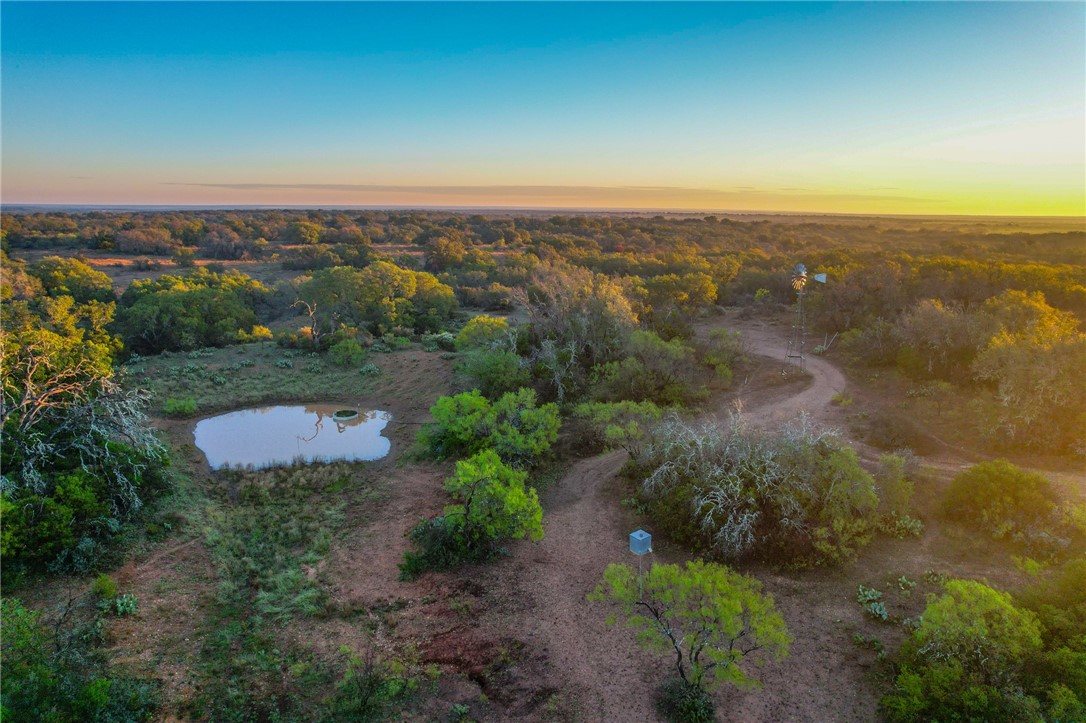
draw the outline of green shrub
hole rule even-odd
[[[337,365],[342,367],[349,368],[358,367],[365,361],[366,355],[366,351],[357,340],[348,338],[340,341],[333,345],[329,350],[328,355],[332,362]]]
[[[906,468],[908,461],[903,454],[885,454],[880,457],[877,469],[874,474],[875,481],[878,488],[880,501],[880,511],[885,515],[907,515],[911,510],[911,504],[914,491],[913,483],[906,474]]]
[[[163,404],[163,411],[167,416],[174,417],[181,417],[190,416],[196,413],[198,409],[198,405],[195,399],[191,397],[178,399],[174,398],[167,398]]]
[[[595,453],[605,449],[622,448],[634,455],[639,454],[653,424],[661,420],[665,410],[650,402],[623,401],[619,402],[590,402],[577,405],[572,411],[570,416],[574,426],[572,437],[584,450]]]
[[[678,419],[669,419],[658,425],[634,462],[642,480],[640,492],[649,503],[654,518],[668,533],[686,539],[694,535],[694,543],[731,559],[754,555],[783,558],[798,563],[835,562],[852,558],[871,538],[877,521],[878,499],[873,478],[860,465],[855,451],[843,445],[832,433],[812,431],[802,418],[778,431],[749,430],[736,422],[726,429],[710,423],[692,427]]]
[[[712,723],[716,720],[714,703],[710,694],[699,686],[691,685],[678,678],[672,678],[661,685],[657,695],[657,703],[658,711],[665,720],[680,723]]]
[[[92,585],[92,593],[99,598],[103,599],[112,598],[117,595],[117,587],[112,577],[103,573],[98,575]]]
[[[3,621],[3,654],[0,658],[0,675],[3,681],[0,704],[4,720],[17,721],[48,721],[58,723],[81,723],[85,721],[141,721],[153,719],[158,706],[158,686],[154,681],[108,675],[108,661],[102,650],[102,628],[98,621],[82,621],[84,616],[60,613],[55,619],[45,619],[40,612],[27,609],[19,600],[8,597],[0,600],[0,615]]]
[[[529,368],[523,364],[521,358],[511,351],[495,350],[476,350],[465,354],[459,368],[488,399],[496,399],[504,394],[514,391],[529,384],[531,380],[531,374]]]
[[[440,351],[452,352],[456,350],[456,336],[446,331],[437,333],[424,335],[422,339],[422,345],[424,350],[429,352]]]
[[[455,474],[446,480],[445,488],[458,502],[446,507],[441,517],[423,521],[411,534],[421,551],[417,553],[406,552],[404,563],[400,565],[402,577],[410,578],[427,569],[443,569],[465,561],[487,559],[495,554],[506,541],[526,537],[536,541],[542,537],[542,510],[535,490],[524,483],[528,475],[505,465],[494,450],[486,450],[457,463]]]
[[[138,606],[138,598],[132,594],[126,593],[117,597],[113,601],[113,607],[115,612],[118,617],[133,615],[137,612]]]
[[[888,614],[885,604],[882,600],[883,594],[880,590],[859,585],[858,587],[857,600],[866,613],[883,621],[888,620]]]
[[[492,348],[494,345],[510,335],[511,329],[505,320],[501,318],[485,316],[477,316],[469,320],[456,336],[455,343],[456,351],[467,351]]]
[[[878,525],[879,530],[884,534],[897,539],[903,539],[920,537],[923,533],[924,525],[920,520],[907,515],[898,516],[895,512],[890,515],[879,520]]]
[[[534,389],[522,389],[505,394],[492,404],[477,390],[449,397],[441,397],[429,410],[435,421],[424,426],[419,435],[419,442],[433,455],[438,458],[473,454],[488,448],[494,449],[505,462],[519,466],[527,465],[548,451],[557,438],[560,421],[556,404],[547,404],[537,407]]]
[[[332,720],[355,721],[376,721],[385,719],[391,709],[407,700],[418,688],[417,664],[412,660],[404,661],[377,657],[371,647],[365,656],[350,654],[343,677],[336,683],[335,692],[330,704]]]
[[[376,364],[370,363],[365,363],[359,370],[360,374],[364,376],[378,376],[381,372],[380,368]]]
[[[1013,542],[1032,552],[1057,554],[1081,541],[1082,531],[1077,529],[1069,513],[1069,508],[1061,508],[1057,492],[1045,477],[1019,468],[1004,459],[977,464],[952,479],[944,500],[944,510],[948,517],[981,530],[995,539]]]
[[[1043,720],[1042,704],[1035,691],[1023,690],[1026,664],[1042,653],[1042,626],[1033,613],[1014,606],[1009,596],[978,582],[961,580],[948,580],[945,595],[930,600],[919,624],[900,652],[894,690],[882,699],[881,707],[889,719],[895,721],[939,720],[975,720],[998,721]],[[1065,707],[1070,703],[1065,696],[1058,696]]]

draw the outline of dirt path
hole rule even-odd
[[[577,708],[584,720],[610,720],[620,711],[626,720],[653,720],[651,696],[659,674],[658,663],[641,654],[630,632],[605,624],[606,611],[602,605],[586,601],[586,595],[593,591],[608,563],[630,559],[625,535],[629,534],[626,511],[614,501],[619,493],[617,475],[626,458],[625,452],[614,452],[580,461],[545,496],[545,538],[538,544],[523,543],[514,551],[512,571],[521,594],[533,601],[532,613],[522,630],[530,647],[547,658],[560,685],[555,687],[576,699]]]
[[[743,413],[748,422],[757,426],[776,426],[793,418],[801,412],[807,413],[812,419],[821,423],[832,423],[838,421],[838,417],[831,405],[834,395],[844,391],[847,383],[843,374],[826,359],[807,353],[804,366],[810,377],[810,384],[800,392],[777,398],[760,400],[756,404],[744,399]],[[782,371],[786,366],[784,360],[787,348],[786,331],[763,323],[748,323],[738,327],[752,354],[780,361]]]
[[[539,544],[518,543],[496,585],[512,579],[520,596],[532,601],[530,618],[517,621],[529,647],[547,659],[557,689],[575,697],[581,719],[591,721],[656,721],[653,696],[666,666],[664,659],[640,650],[630,630],[606,624],[607,607],[584,599],[600,580],[604,569],[612,562],[632,562],[626,536],[639,524],[635,515],[616,503],[623,493],[618,473],[628,456],[623,452],[614,452],[579,461],[545,496],[545,537]],[[766,690],[748,694],[732,690],[719,692],[720,710],[737,720],[861,720],[873,713],[873,699],[859,701],[863,714],[855,714],[858,692],[862,671],[853,665],[851,674],[840,674],[847,661],[826,657],[827,637],[849,604],[848,598],[819,610],[820,623],[828,625],[823,633],[797,643],[795,662],[765,676]],[[821,423],[838,420],[831,397],[845,388],[845,377],[825,359],[808,358],[809,383],[797,392],[795,385],[760,393],[753,402],[742,405],[745,418],[754,425],[778,425],[804,411]],[[790,619],[804,615],[805,597],[813,592],[810,585],[827,588],[816,593],[832,600],[840,580],[799,582],[767,571],[759,572]],[[747,325],[742,330],[752,354],[783,360],[785,346],[781,331],[764,325]],[[653,562],[679,562],[687,556],[657,539]],[[715,412],[722,417],[732,410],[722,407]],[[835,645],[850,655],[849,646]],[[838,709],[836,718],[825,714]],[[822,665],[809,664],[819,658]]]

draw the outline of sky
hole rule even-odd
[[[5,1],[0,6],[0,200],[7,204],[347,205],[441,207],[597,208],[912,214],[1086,215],[1086,3],[522,3],[51,3]]]

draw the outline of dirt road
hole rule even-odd
[[[555,689],[574,695],[581,719],[591,721],[656,721],[653,695],[667,669],[666,656],[647,653],[637,646],[633,632],[621,625],[607,625],[608,606],[586,600],[610,562],[633,562],[626,536],[640,524],[634,514],[617,503],[623,494],[618,474],[627,456],[619,451],[580,461],[544,495],[545,537],[539,544],[521,543],[515,549],[502,578],[513,580],[521,596],[530,601],[533,614],[521,628],[529,647],[548,659]],[[731,720],[864,720],[874,716],[874,697],[861,691],[862,670],[826,650],[826,636],[851,604],[848,596],[834,602],[842,583],[831,574],[802,582],[761,570],[757,574],[777,597],[787,620],[810,614],[803,597],[814,593],[830,601],[816,612],[817,622],[827,625],[821,632],[797,639],[790,660],[765,672],[766,689],[753,694],[727,689],[718,693],[719,710]],[[758,393],[756,400],[742,404],[747,423],[770,426],[782,423],[803,411],[820,422],[837,419],[831,397],[845,388],[845,377],[825,359],[808,358],[809,382]],[[787,342],[779,329],[753,324],[742,329],[752,354],[766,356],[765,364],[782,364]],[[680,562],[687,556],[657,539],[652,562]],[[732,410],[725,405],[717,411],[722,417]],[[849,653],[848,646],[835,645]]]

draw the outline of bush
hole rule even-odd
[[[878,524],[879,530],[884,534],[897,539],[906,539],[912,537],[921,537],[924,527],[922,521],[905,514],[900,516],[895,513],[889,515],[881,519]]]
[[[618,448],[626,449],[631,455],[637,455],[653,424],[661,420],[664,410],[651,402],[624,401],[620,402],[590,402],[577,405],[570,415],[574,425],[572,438],[587,451],[594,453],[607,449]]]
[[[422,341],[423,350],[430,352],[439,351],[454,351],[456,348],[456,337],[447,331],[438,333],[424,335]]]
[[[755,553],[802,563],[839,561],[853,557],[871,538],[877,519],[878,499],[873,478],[861,467],[855,451],[843,445],[832,433],[814,431],[801,419],[776,432],[746,429],[736,420],[725,430],[710,423],[692,428],[676,418],[658,425],[634,463],[644,475],[640,493],[649,501],[654,519],[671,534],[735,560]]]
[[[418,688],[418,681],[413,669],[413,661],[406,663],[394,659],[388,660],[376,657],[371,648],[365,656],[350,654],[342,679],[337,682],[331,705],[332,720],[367,721],[383,720],[387,716],[389,708],[402,702]]]
[[[1067,509],[1061,509],[1056,491],[1046,477],[1019,468],[1004,459],[976,464],[953,479],[944,499],[944,510],[948,517],[984,531],[994,539],[1011,541],[1033,552],[1056,554],[1071,547],[1072,543],[1081,539],[1083,531],[1076,529]]]
[[[657,700],[658,711],[665,720],[680,723],[712,723],[716,720],[714,703],[710,694],[700,687],[691,685],[678,678],[674,678],[665,682],[658,691]]]
[[[888,618],[888,614],[885,604],[882,600],[883,594],[880,590],[859,585],[857,595],[857,601],[868,614],[885,622]]]
[[[101,649],[102,628],[98,621],[81,622],[83,616],[69,614],[72,610],[62,611],[55,620],[46,620],[40,613],[26,608],[16,598],[3,598],[0,602],[0,614],[3,620],[3,654],[0,658],[0,675],[3,681],[0,705],[5,721],[48,721],[58,723],[81,723],[85,721],[134,721],[151,720],[158,707],[158,685],[152,681],[109,675],[107,661]]]
[[[512,330],[504,319],[495,317],[483,316],[477,316],[469,320],[456,336],[455,343],[456,350],[460,352],[491,348],[511,335]]]
[[[494,449],[505,462],[519,466],[527,465],[549,450],[557,436],[560,423],[557,407],[548,403],[537,408],[535,390],[522,389],[505,395],[492,404],[477,390],[449,397],[441,397],[429,411],[435,420],[420,431],[419,441],[431,454],[440,459],[460,455],[471,455],[488,448]]]
[[[507,467],[493,450],[487,450],[457,463],[455,474],[446,481],[445,488],[458,502],[446,507],[441,517],[421,522],[410,535],[422,550],[418,553],[407,552],[400,568],[402,577],[410,578],[428,569],[443,569],[467,561],[489,559],[509,540],[527,537],[535,541],[542,538],[542,510],[535,490],[524,483],[528,474]]]
[[[492,350],[476,350],[466,354],[459,368],[488,399],[495,399],[506,393],[512,392],[531,383],[531,372],[516,354],[510,351]]]
[[[1013,605],[1010,596],[975,581],[951,580],[946,583],[947,594],[929,601],[919,625],[900,652],[894,691],[883,698],[881,705],[888,718],[895,721],[938,720],[975,720],[998,721],[1043,720],[1040,699],[1023,688],[1025,663],[1042,653],[1042,627],[1034,614]],[[1063,695],[1061,706],[1071,703]]]
[[[198,409],[198,404],[194,398],[190,397],[180,399],[172,398],[167,398],[163,404],[163,411],[167,416],[174,417],[181,417],[190,416],[196,413]]]
[[[102,573],[98,575],[91,588],[94,595],[103,599],[107,599],[116,596],[117,592],[117,587],[110,575]]]
[[[365,361],[366,355],[366,351],[357,340],[348,338],[340,341],[335,344],[330,348],[328,353],[329,357],[333,363],[339,366],[347,368],[359,367]]]

